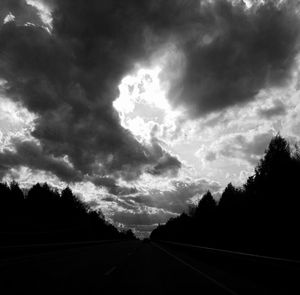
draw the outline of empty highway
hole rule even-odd
[[[55,246],[2,248],[0,257],[1,289],[5,291],[1,294],[24,294],[28,292],[43,294],[54,294],[78,292],[85,294],[118,293],[122,292],[127,294],[169,294],[180,293],[187,294],[196,292],[202,294],[299,294],[297,283],[299,276],[299,263],[271,260],[228,253],[220,253],[208,250],[160,242],[151,242],[129,241],[125,242],[111,241],[106,242],[75,244],[64,244]]]

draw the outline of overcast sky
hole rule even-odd
[[[58,188],[68,185],[93,208],[101,208],[109,220],[121,227],[132,228],[139,234],[145,234],[161,223],[185,210],[209,189],[217,198],[227,183],[242,184],[253,171],[273,135],[279,132],[293,143],[298,142],[300,134],[299,73],[300,2],[296,0],[281,1],[191,0],[0,0],[0,177],[4,181],[17,180],[23,187],[45,181]]]

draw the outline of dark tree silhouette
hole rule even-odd
[[[30,188],[26,196],[16,182],[12,182],[9,186],[5,183],[0,183],[0,228],[1,244],[47,243],[53,242],[80,241],[108,239],[136,239],[132,231],[118,231],[113,225],[106,222],[104,216],[100,210],[95,211],[90,209],[80,200],[74,195],[69,187],[65,188],[61,193],[45,184],[38,183]]]
[[[169,220],[165,225],[158,226],[151,234],[151,239],[186,241],[192,241],[199,244],[229,249],[276,256],[300,257],[300,245],[298,237],[300,222],[300,216],[299,212],[300,206],[299,182],[300,172],[300,155],[298,147],[292,148],[286,140],[278,134],[271,141],[263,157],[258,164],[255,170],[255,174],[249,178],[242,188],[236,188],[230,182],[224,191],[217,206],[209,192],[202,197],[197,207],[190,210],[190,215],[183,214],[177,218]],[[182,234],[182,227],[185,227],[185,235]]]
[[[203,195],[203,196],[199,202],[194,212],[194,218],[198,219],[202,219],[211,218],[212,215],[215,214],[216,208],[216,202],[213,197],[209,190],[207,193]]]

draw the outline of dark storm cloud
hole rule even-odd
[[[210,3],[202,5],[194,24],[195,31],[187,31],[185,37],[179,37],[178,48],[183,52],[185,65],[181,76],[171,88],[170,99],[176,105],[184,105],[188,110],[190,115],[194,117],[200,116],[232,106],[246,103],[252,100],[261,89],[273,86],[283,86],[290,77],[292,67],[299,49],[299,34],[300,26],[296,1],[285,1],[281,4],[277,1],[264,1],[265,5],[254,5],[251,9],[247,9],[240,1],[233,5],[231,1],[210,1]]]
[[[11,168],[17,168],[22,166],[26,166],[33,169],[51,172],[62,180],[67,182],[74,181],[82,181],[82,176],[79,172],[75,170],[66,162],[62,160],[56,159],[54,157],[43,152],[42,148],[35,143],[30,141],[18,141],[18,140],[14,142],[15,152],[7,149],[0,153],[0,169],[4,172],[8,171]]]
[[[153,175],[163,175],[167,174],[172,176],[176,176],[177,172],[181,167],[181,163],[176,157],[171,155],[162,148],[160,144],[159,140],[152,136],[151,145],[149,148],[149,150],[153,158],[159,159],[157,162],[157,164],[147,170],[147,172]]]
[[[166,173],[170,168],[175,175],[182,164],[176,158],[170,155],[157,144],[148,148],[140,144],[130,132],[121,127],[118,116],[111,103],[118,95],[118,84],[125,74],[133,68],[135,62],[145,58],[148,54],[148,49],[145,45],[144,38],[145,25],[139,26],[144,22],[142,13],[146,5],[133,1],[124,2],[119,1],[51,1],[53,22],[53,30],[51,34],[40,26],[23,26],[17,21],[2,25],[0,32],[0,76],[7,81],[6,92],[7,96],[17,101],[21,101],[25,107],[37,115],[33,136],[40,141],[44,154],[58,158],[67,155],[75,170],[82,175],[87,176],[97,184],[107,186],[118,191],[113,182],[103,178],[107,174],[114,178],[122,178],[128,180],[136,179],[145,170],[157,175]],[[2,8],[3,18],[7,11],[12,11],[18,19],[19,14],[12,8],[8,0]],[[26,11],[28,7],[24,1],[18,1]],[[39,25],[40,21],[33,17],[30,22]]]
[[[6,80],[6,95],[16,101],[21,101],[26,108],[37,115],[33,136],[40,141],[42,150],[46,158],[50,157],[57,160],[67,155],[75,173],[74,182],[78,174],[114,189],[115,183],[102,178],[107,175],[113,179],[122,178],[129,181],[137,178],[145,171],[154,175],[176,175],[181,166],[180,161],[163,149],[159,142],[153,140],[150,146],[142,145],[126,130],[120,125],[119,116],[111,104],[117,96],[120,80],[133,69],[135,64],[149,65],[156,53],[172,43],[174,56],[182,59],[182,68],[176,68],[177,63],[168,63],[161,78],[167,78],[171,71],[180,73],[179,79],[169,76],[171,84],[169,98],[174,105],[184,105],[193,117],[251,100],[261,88],[283,84],[288,78],[298,47],[299,21],[295,14],[294,0],[280,5],[275,1],[266,1],[265,5],[252,7],[249,11],[241,3],[233,5],[230,1],[163,0],[151,1],[129,0],[125,1],[117,0],[90,1],[78,0],[42,0],[52,7],[53,29],[51,33],[45,30],[35,8],[26,5],[25,1],[7,1],[1,2],[0,15],[2,20],[9,11],[16,16],[16,21],[0,25],[0,78]],[[23,26],[26,21],[36,25]],[[54,170],[45,163],[45,169]]]
[[[174,171],[175,176],[178,170],[181,166],[181,163],[177,158],[173,157],[166,153],[165,152],[163,157],[159,159],[158,164],[157,164],[152,168],[148,170],[149,173],[155,175],[161,175],[170,172],[171,172],[172,175]]]

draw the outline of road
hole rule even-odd
[[[253,257],[214,252],[167,243],[155,242],[144,243],[139,241],[128,241],[124,242],[112,241],[95,243],[63,246],[35,248],[32,252],[32,247],[24,250],[16,249],[10,249],[6,254],[3,248],[0,257],[0,282],[1,294],[57,294],[79,292],[86,294],[114,294],[122,292],[127,294],[175,294],[179,293],[186,294],[197,292],[197,294],[300,294],[297,284],[300,277],[299,263],[275,261]]]

